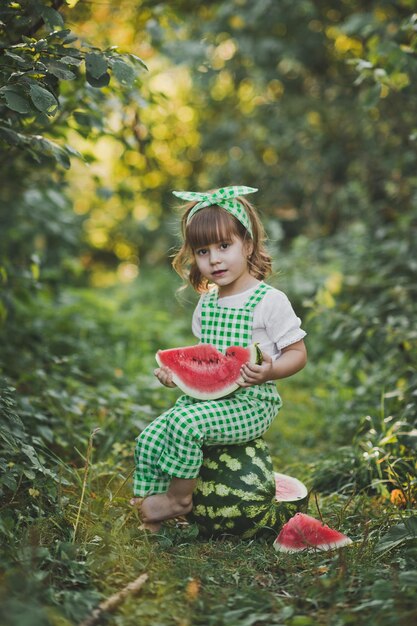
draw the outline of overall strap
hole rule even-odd
[[[273,288],[271,286],[263,282],[261,282],[252,294],[247,301],[244,306],[245,309],[253,310],[256,306],[263,298],[267,292]]]
[[[210,290],[210,291],[203,295],[202,300],[202,307],[207,307],[205,306],[213,307],[217,305],[218,296],[218,292],[217,288],[215,288]]]
[[[260,283],[243,306],[236,308],[222,307],[218,305],[218,295],[217,288],[203,296],[201,311],[201,339],[202,343],[210,343],[220,350],[224,350],[231,345],[249,346],[252,342],[252,336],[253,318],[255,306],[263,297],[270,287],[264,283]]]
[[[271,286],[263,282],[261,282],[254,291],[243,306],[241,308],[251,310],[255,308],[257,304],[261,301],[265,294],[273,288]],[[219,289],[215,288],[205,294],[202,299],[202,307],[216,307],[218,302],[218,290]]]

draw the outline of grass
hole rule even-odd
[[[127,483],[121,480],[121,489],[116,498],[106,499],[106,487],[100,488],[101,477],[95,478],[93,470],[90,485],[95,495],[87,504],[83,526],[84,544],[89,546],[89,570],[102,594],[107,597],[144,571],[150,577],[138,597],[128,599],[109,623],[125,626],[138,624],[165,626],[232,626],[237,625],[284,624],[289,626],[355,624],[377,625],[409,624],[415,615],[415,593],[401,582],[401,568],[405,566],[404,556],[393,560],[390,551],[382,555],[374,550],[386,528],[398,518],[398,510],[388,502],[367,495],[345,496],[337,494],[312,498],[309,513],[316,517],[323,515],[325,522],[349,535],[354,541],[353,547],[326,553],[316,552],[294,555],[276,553],[270,542],[258,540],[243,542],[238,539],[204,540],[197,538],[194,527],[183,529],[168,524],[158,535],[151,536],[140,530],[140,521],[126,504],[130,494]],[[326,442],[321,439],[311,394],[303,383],[298,388],[295,377],[289,386],[292,392],[291,418],[285,419],[283,409],[281,421],[285,423],[285,435],[281,435],[278,421],[269,433],[268,439],[275,458],[281,460],[279,468],[307,477],[312,451],[311,440],[323,454]],[[127,463],[117,471],[124,476],[130,471]],[[301,458],[294,462],[294,454]]]
[[[303,624],[404,624],[415,615],[415,592],[400,579],[405,563],[403,556],[377,552],[375,548],[379,541],[381,520],[389,515],[395,518],[397,511],[378,500],[366,496],[344,499],[335,495],[321,499],[322,511],[328,523],[344,530],[354,539],[354,544],[346,549],[324,553],[314,552],[292,555],[276,553],[269,542],[258,540],[243,542],[237,538],[221,540],[200,540],[192,527],[183,529],[168,525],[157,535],[149,535],[139,529],[140,520],[126,507],[127,490],[125,496],[110,504],[101,496],[89,502],[83,527],[83,544],[89,547],[88,568],[101,592],[106,597],[145,571],[150,578],[138,597],[128,599],[110,623],[128,626],[139,623],[163,626],[287,624],[291,626]]]
[[[308,483],[309,463],[320,454],[325,452],[329,444],[325,435],[323,422],[320,418],[320,406],[314,395],[314,390],[310,378],[311,372],[309,366],[292,378],[280,381],[278,388],[283,400],[283,407],[276,418],[265,436],[270,448],[276,470],[294,475]]]
[[[40,503],[45,494],[19,495],[12,503],[21,519],[9,547],[8,567],[3,568],[0,584],[0,622],[12,626],[74,626],[82,623],[102,600],[113,595],[145,572],[149,577],[137,596],[129,596],[104,622],[116,626],[313,626],[374,625],[383,626],[407,626],[417,620],[417,533],[401,531],[402,518],[412,520],[412,511],[398,509],[388,500],[364,490],[359,493],[315,493],[310,499],[309,513],[352,537],[353,545],[340,551],[303,553],[292,555],[276,553],[268,540],[241,541],[237,538],[205,541],[197,536],[196,528],[167,524],[159,534],[150,535],[142,530],[136,512],[127,505],[130,497],[133,441],[138,429],[172,402],[175,394],[154,384],[151,372],[154,351],[161,346],[190,343],[188,323],[192,307],[187,305],[186,310],[170,297],[155,294],[171,294],[170,277],[159,273],[135,288],[103,292],[67,293],[62,305],[70,317],[77,314],[84,362],[102,368],[104,381],[89,379],[86,389],[71,385],[72,394],[64,394],[68,412],[60,417],[66,428],[55,422],[61,444],[63,478],[55,508],[46,515]],[[313,465],[319,466],[335,448],[330,437],[326,436],[326,394],[316,385],[318,367],[312,361],[302,373],[279,384],[285,405],[266,436],[277,471],[293,474],[311,486]],[[59,403],[50,413],[57,414],[62,409]],[[73,439],[64,448],[65,437]],[[153,310],[162,311],[158,316],[150,314]],[[93,440],[91,432],[100,427]],[[78,421],[85,415],[88,423]]]

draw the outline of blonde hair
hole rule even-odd
[[[188,215],[197,202],[191,202],[184,206],[181,224],[183,243],[175,255],[172,263],[174,270],[198,292],[202,293],[208,291],[210,283],[199,271],[194,255],[194,251],[204,246],[223,241],[229,241],[234,235],[243,241],[252,244],[252,252],[248,258],[248,268],[251,275],[258,279],[262,280],[270,274],[272,265],[271,258],[265,247],[266,236],[265,231],[254,206],[242,197],[238,197],[239,202],[243,205],[250,220],[253,235],[252,237],[242,223],[226,210],[217,205],[208,206],[196,212],[187,225]]]

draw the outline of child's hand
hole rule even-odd
[[[158,379],[161,384],[167,387],[173,388],[177,385],[173,382],[172,377],[172,372],[168,367],[164,366],[161,367],[154,370],[154,374]]]
[[[273,379],[273,361],[270,355],[263,354],[263,361],[261,365],[247,363],[242,366],[240,372],[241,379],[237,381],[240,386],[246,388],[255,385],[259,385]]]

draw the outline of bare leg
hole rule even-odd
[[[173,477],[167,492],[162,494],[157,494],[146,497],[141,504],[141,510],[143,519],[145,524],[151,524],[189,513],[192,508],[192,495],[198,479],[182,479]]]

